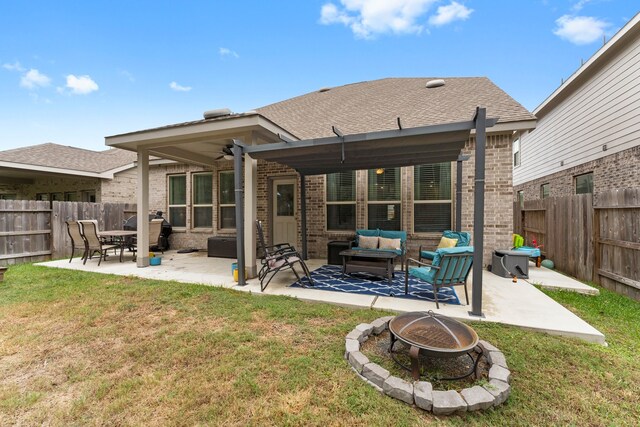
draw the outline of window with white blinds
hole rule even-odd
[[[433,232],[440,232],[451,229],[452,213],[451,166],[451,162],[446,162],[414,166],[414,232],[420,233]]]
[[[387,230],[401,230],[401,168],[380,168],[368,170],[367,228],[372,229],[377,228]]]
[[[327,230],[355,230],[356,202],[356,171],[348,171],[329,174],[326,175],[326,208]]]

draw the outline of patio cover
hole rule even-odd
[[[247,147],[243,147],[243,152],[249,154],[252,158],[265,160],[289,166],[303,175],[312,175],[375,168],[388,168],[451,161],[456,161],[472,130],[476,127],[474,121],[452,123],[420,127],[332,137],[279,143]],[[492,120],[488,125],[493,125],[496,120]],[[340,131],[334,128],[335,133],[340,134]]]
[[[498,119],[486,119],[486,109],[478,107],[474,118],[470,121],[458,122],[403,129],[398,117],[398,129],[360,134],[344,135],[334,127],[334,137],[248,146],[235,139],[233,147],[236,191],[236,210],[238,265],[239,271],[244,271],[244,209],[241,205],[243,200],[242,169],[243,154],[247,154],[252,158],[275,162],[294,168],[301,176],[301,200],[303,245],[306,246],[306,217],[305,176],[361,169],[397,167],[458,160],[461,151],[474,128],[476,132],[474,204],[474,264],[482,266],[484,222],[484,190],[486,127],[492,127]],[[473,275],[472,315],[482,316],[482,268],[475,268]],[[240,274],[239,285],[245,285],[245,278]]]

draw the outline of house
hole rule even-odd
[[[484,260],[488,261],[492,249],[509,247],[512,237],[512,173],[511,162],[513,134],[535,128],[535,117],[487,78],[422,78],[390,78],[323,89],[244,113],[232,113],[223,109],[210,112],[201,120],[106,137],[106,145],[138,152],[138,207],[143,211],[165,210],[173,227],[172,246],[205,248],[209,236],[236,236],[234,171],[229,149],[234,139],[252,147],[291,141],[309,140],[368,133],[443,126],[473,120],[478,105],[486,107],[487,117],[498,119],[493,127],[487,128],[485,197]],[[381,168],[373,157],[363,156],[358,170],[348,170],[327,174],[307,168],[304,188],[297,170],[276,161],[271,162],[244,156],[244,231],[249,270],[255,274],[255,219],[263,220],[268,241],[302,244],[302,229],[306,230],[306,245],[310,257],[326,257],[328,241],[351,239],[356,229],[373,228],[408,231],[409,237],[409,255],[416,256],[419,244],[437,245],[443,230],[454,228],[456,221],[457,154],[472,154],[475,146],[475,135],[468,132],[454,156],[437,156],[437,150],[446,150],[447,145],[435,146],[430,159],[448,159],[428,164],[414,165],[415,159],[405,158],[405,166]],[[473,223],[474,156],[463,163],[461,229],[472,230]],[[306,193],[306,223],[302,224],[301,191]],[[149,155],[175,162],[156,164],[148,161]],[[338,154],[334,163],[342,163]]]
[[[49,143],[3,151],[0,151],[0,199],[100,202],[133,202],[135,198],[136,179],[135,170],[135,154],[124,150],[110,149],[101,152]]]
[[[540,105],[532,112],[539,119],[535,130],[525,131],[514,141],[513,154],[513,181],[516,200],[523,201],[585,193],[597,193],[619,188],[637,187],[640,179],[640,83],[640,13],[631,20]]]

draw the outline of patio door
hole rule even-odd
[[[272,244],[283,243],[290,243],[296,246],[297,240],[297,235],[296,208],[297,204],[296,183],[296,178],[288,178],[286,179],[277,179],[273,181],[272,194],[272,237]]]

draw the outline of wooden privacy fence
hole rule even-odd
[[[523,235],[527,244],[531,244],[534,238],[542,246],[543,256],[552,260],[558,270],[585,281],[593,281],[619,293],[640,299],[640,189],[622,189],[595,194],[576,195],[524,202],[524,207],[514,203],[514,232]]]
[[[0,200],[0,266],[25,262],[45,260],[51,256],[51,210],[49,202],[44,201]]]
[[[625,189],[606,193],[597,194],[594,209],[594,235],[595,257],[593,265],[593,277],[605,287],[640,300],[640,189]]]
[[[122,229],[124,221],[136,213],[136,204],[108,203],[61,202],[54,202],[52,208],[52,257],[55,258],[70,256],[71,246],[71,241],[67,232],[65,221],[70,220],[96,219],[98,222],[98,230],[115,230]]]
[[[525,244],[531,245],[534,239],[541,245],[543,255],[553,261],[557,269],[585,281],[592,281],[593,265],[592,224],[593,218],[593,198],[591,194],[584,194],[565,197],[528,201],[521,208],[517,203],[514,207],[514,232],[523,235],[525,239]]]
[[[55,258],[70,256],[71,242],[66,229],[65,221],[69,219],[96,219],[100,230],[113,229],[121,229],[125,220],[136,213],[136,204],[106,203],[58,202],[19,200],[0,200],[0,266],[26,262],[32,262]]]

